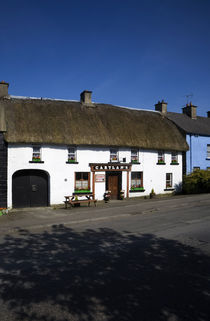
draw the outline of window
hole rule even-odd
[[[116,149],[110,149],[110,162],[117,162],[118,160],[118,150]]]
[[[68,163],[75,163],[76,161],[76,148],[74,147],[69,147],[68,150]]]
[[[171,164],[178,164],[178,153],[176,152],[172,152],[171,155]]]
[[[158,164],[165,164],[165,155],[163,151],[158,151]]]
[[[131,172],[131,191],[139,191],[144,190],[143,187],[143,172]]]
[[[33,146],[32,163],[33,162],[41,162],[41,147],[39,146]]]
[[[166,189],[168,189],[172,188],[172,173],[166,173]]]
[[[75,175],[75,192],[90,192],[90,173],[88,172],[76,172]]]
[[[132,149],[131,152],[131,163],[138,163],[139,162],[138,151],[137,149]]]
[[[207,144],[207,159],[210,159],[210,144]]]

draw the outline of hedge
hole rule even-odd
[[[209,193],[210,191],[210,171],[206,170],[196,170],[190,174],[185,176],[183,180],[183,193],[187,194],[200,193]]]

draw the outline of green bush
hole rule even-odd
[[[210,192],[210,171],[204,170],[196,170],[190,174],[185,176],[183,180],[183,193],[187,194],[200,193],[206,193]]]

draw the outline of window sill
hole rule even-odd
[[[141,189],[139,190],[129,190],[130,193],[134,193],[143,192],[145,191],[145,189]]]
[[[210,158],[207,158],[205,159],[210,161]]]
[[[75,195],[88,195],[93,193],[90,191],[86,191],[88,192],[83,191],[79,192],[80,191],[76,191],[72,194]]]
[[[129,164],[135,165],[142,164],[139,162],[132,162]]]
[[[166,165],[165,161],[164,163],[156,163],[156,165]]]
[[[77,161],[73,162],[68,162],[67,160],[66,164],[79,164],[79,162],[75,162]]]
[[[179,165],[178,161],[177,163],[170,163],[170,165]]]
[[[174,191],[176,189],[174,188],[168,188],[164,189],[164,191]]]
[[[29,163],[36,163],[37,164],[44,163],[44,161],[29,161]]]

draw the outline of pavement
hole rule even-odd
[[[103,201],[98,201],[96,207],[92,205],[90,207],[83,205],[80,207],[76,207],[65,209],[63,205],[47,207],[14,209],[10,210],[8,214],[0,217],[0,232],[11,232],[20,228],[31,229],[39,228],[61,224],[66,225],[70,225],[99,220],[105,220],[122,216],[127,216],[132,213],[135,214],[135,209],[138,209],[138,214],[143,214],[173,207],[174,208],[179,208],[183,206],[193,206],[193,202],[199,202],[200,199],[208,201],[210,194],[201,194],[199,195],[186,195],[158,197],[153,199],[135,198],[120,200],[113,200],[107,203]]]

